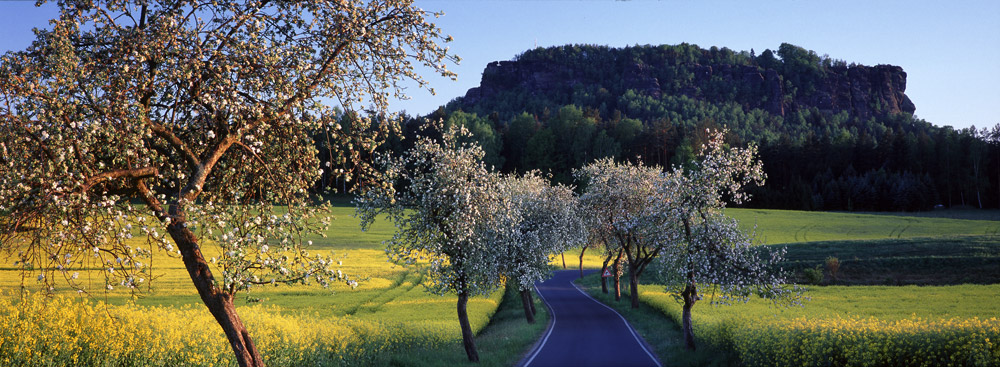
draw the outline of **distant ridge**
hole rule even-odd
[[[913,115],[917,108],[905,93],[907,76],[902,67],[890,65],[865,66],[834,59],[785,42],[775,51],[738,51],[715,47],[706,49],[690,44],[615,48],[603,46],[575,45],[531,49],[511,59],[486,64],[480,84],[426,117],[466,126],[485,153],[485,163],[505,172],[541,171],[550,173],[554,181],[575,185],[572,170],[603,156],[665,167],[690,163],[704,143],[709,129],[728,129],[727,143],[736,146],[757,145],[768,178],[765,186],[751,189],[755,198],[748,204],[755,207],[814,210],[880,211],[913,211],[944,207],[1000,208],[1000,124],[985,129],[938,127]],[[412,137],[426,118],[410,118],[404,133]],[[400,154],[411,139],[402,139],[391,148]]]
[[[481,84],[449,104],[449,109],[477,110],[490,109],[511,94],[527,95],[559,105],[584,102],[574,96],[579,90],[595,96],[608,110],[621,109],[614,97],[632,91],[655,98],[668,94],[712,102],[734,101],[748,109],[761,109],[773,115],[784,116],[789,113],[814,107],[823,112],[834,113],[845,111],[856,117],[863,118],[903,112],[913,114],[915,105],[905,94],[907,76],[901,67],[890,65],[863,66],[818,56],[813,52],[786,43],[781,45],[776,53],[766,49],[759,57],[751,51],[736,52],[726,48],[703,49],[689,44],[616,48],[602,46],[574,45],[529,50],[510,61],[497,61],[488,64],[483,72]],[[610,98],[600,98],[602,88]]]

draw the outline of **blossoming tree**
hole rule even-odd
[[[789,285],[777,266],[783,255],[782,251],[765,253],[752,245],[752,237],[739,228],[737,221],[723,215],[727,198],[734,203],[741,203],[749,197],[744,188],[751,184],[763,184],[764,176],[761,162],[757,160],[755,147],[742,148],[729,148],[724,145],[724,131],[709,132],[711,137],[689,169],[677,168],[664,174],[664,179],[658,189],[659,203],[652,208],[651,215],[658,217],[654,222],[662,223],[657,241],[666,244],[660,251],[663,273],[668,291],[676,295],[682,304],[682,323],[686,349],[695,349],[691,313],[694,304],[701,299],[705,288],[711,289],[713,302],[724,304],[734,301],[745,302],[755,294],[781,304],[797,304],[803,290],[793,285]]]
[[[490,228],[500,232],[496,237],[510,240],[495,241],[495,248],[503,253],[504,258],[501,262],[502,271],[508,282],[514,282],[521,294],[526,319],[530,323],[534,323],[534,313],[532,291],[534,284],[550,276],[551,272],[549,265],[550,256],[576,246],[585,241],[585,230],[579,214],[577,199],[573,193],[572,188],[562,185],[553,186],[535,171],[531,171],[520,177],[513,175],[505,176],[500,187],[502,200],[511,200],[511,205],[504,206],[513,213],[505,217],[513,219],[513,223],[494,223]]]
[[[505,207],[511,205],[511,201],[503,197],[499,189],[500,176],[489,171],[482,162],[483,152],[478,146],[459,142],[459,138],[469,136],[462,126],[444,130],[440,143],[428,137],[420,137],[413,147],[399,158],[383,156],[378,159],[384,167],[384,185],[375,186],[357,199],[357,212],[363,228],[367,229],[379,215],[385,215],[398,229],[388,242],[386,252],[396,262],[406,264],[425,264],[431,280],[427,290],[441,295],[453,292],[458,295],[457,310],[465,350],[470,361],[479,360],[467,311],[467,304],[470,297],[487,294],[499,288],[502,282],[501,266],[503,242],[512,240],[496,227],[517,224],[516,212]],[[402,189],[396,191],[396,183]]]
[[[585,190],[580,199],[584,212],[588,213],[588,227],[591,233],[591,238],[604,243],[608,257],[605,263],[605,268],[613,253],[617,253],[614,272],[616,299],[620,299],[619,279],[622,272],[618,264],[624,253],[629,275],[631,307],[639,308],[638,291],[639,277],[667,243],[658,240],[656,233],[661,226],[660,218],[649,213],[660,202],[661,170],[658,166],[648,167],[631,163],[615,163],[611,158],[602,158],[574,172],[578,180],[586,183]]]
[[[285,1],[145,1],[136,3],[113,1],[60,1],[61,12],[26,50],[4,54],[0,65],[0,248],[17,257],[18,264],[52,288],[58,276],[74,285],[80,271],[97,268],[105,275],[106,287],[134,288],[149,278],[149,258],[159,248],[182,261],[201,298],[224,331],[241,366],[264,364],[233,305],[233,293],[261,284],[335,281],[330,258],[308,253],[299,235],[324,224],[317,207],[308,205],[305,191],[316,179],[319,166],[310,132],[326,127],[335,138],[353,142],[349,150],[373,150],[387,129],[356,129],[368,135],[337,134],[330,101],[349,111],[363,108],[375,115],[385,111],[389,95],[401,95],[400,81],[411,80],[427,85],[414,69],[417,64],[451,77],[443,62],[456,59],[448,55],[439,29],[427,20],[430,15],[407,0]],[[209,259],[202,250],[207,246],[218,246],[220,257]]]

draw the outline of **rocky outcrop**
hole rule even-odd
[[[644,60],[627,59],[628,53],[621,49],[605,48],[596,51],[611,53],[602,60],[615,60],[599,66],[608,69],[598,73],[591,69],[596,66],[585,61],[564,59],[499,61],[488,64],[483,72],[481,84],[457,100],[460,106],[471,106],[508,92],[530,97],[557,95],[569,96],[579,88],[604,89],[613,93],[623,93],[630,90],[656,98],[667,95],[680,95],[712,102],[734,101],[749,109],[761,109],[775,115],[783,116],[791,112],[814,107],[822,112],[835,113],[846,111],[856,117],[864,118],[902,112],[913,113],[916,107],[905,94],[906,74],[901,67],[890,65],[865,66],[857,65],[841,65],[825,66],[819,76],[798,77],[787,72],[764,67],[752,62],[741,64],[700,64],[696,62],[672,62],[666,56]],[[720,88],[739,92],[718,93]],[[596,59],[592,49],[588,60]],[[554,102],[571,103],[568,99]]]
[[[863,117],[884,113],[915,112],[915,104],[905,95],[906,81],[906,74],[901,67],[889,65],[878,65],[873,67],[859,66],[849,67],[833,67],[821,87],[806,100],[800,102],[827,111],[835,111],[846,110]]]

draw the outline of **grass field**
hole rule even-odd
[[[455,365],[465,363],[455,313],[455,296],[439,297],[424,292],[421,273],[386,262],[382,243],[394,230],[389,222],[377,222],[370,232],[360,232],[353,207],[344,205],[333,208],[336,219],[326,237],[312,237],[314,251],[332,251],[343,261],[342,272],[363,280],[356,290],[340,284],[330,289],[302,286],[257,288],[238,300],[239,310],[271,365]],[[936,287],[836,286],[812,287],[805,308],[779,310],[755,303],[730,307],[713,307],[703,301],[695,308],[695,327],[701,341],[714,346],[694,356],[680,349],[678,328],[669,321],[677,316],[677,304],[656,285],[644,285],[640,293],[647,306],[640,316],[638,328],[664,358],[691,365],[728,364],[736,359],[749,364],[795,362],[784,357],[798,354],[822,361],[866,352],[845,349],[847,344],[906,345],[918,334],[944,346],[959,344],[993,352],[996,346],[970,345],[995,332],[1000,285],[963,285]],[[0,365],[91,364],[118,365],[232,365],[229,348],[199,300],[179,259],[157,256],[151,291],[134,301],[127,292],[94,292],[92,300],[81,300],[72,289],[58,288],[55,299],[44,301],[30,297],[21,302],[16,294],[22,283],[19,271],[0,267]],[[939,273],[956,264],[967,273],[986,273],[998,265],[1000,222],[932,217],[728,209],[747,229],[756,224],[759,237],[765,244],[789,247],[789,268],[816,266],[832,255],[841,258],[840,284],[874,284],[851,280],[863,278],[876,284],[905,282],[906,278],[887,278],[885,269],[913,268]],[[534,325],[525,325],[516,297],[499,292],[470,301],[469,310],[485,365],[513,365],[544,328],[546,314]],[[591,248],[584,257],[584,268],[599,268],[604,256]],[[566,267],[574,270],[579,264],[579,249],[565,252]],[[996,353],[968,356],[973,361],[995,362]],[[806,335],[824,348],[792,342]],[[95,273],[92,290],[103,287],[103,278]],[[928,351],[966,356],[949,348]],[[32,291],[40,288],[30,279],[23,283]],[[553,267],[562,268],[562,258],[552,258]],[[772,354],[754,354],[761,349],[779,351]],[[845,335],[856,339],[837,343]],[[942,362],[930,355],[924,360]],[[977,261],[984,267],[969,267]],[[958,277],[951,282],[969,281]]]
[[[387,262],[382,243],[394,230],[390,222],[380,221],[368,232],[361,232],[352,206],[334,207],[335,220],[325,238],[315,235],[312,251],[333,251],[343,262],[341,271],[361,281],[357,290],[340,283],[328,289],[306,286],[288,286],[255,288],[237,299],[238,311],[271,365],[300,365],[305,362],[314,365],[377,365],[376,361],[394,361],[396,365],[429,364],[416,357],[406,364],[413,350],[421,350],[426,360],[461,361],[465,359],[455,308],[457,296],[434,296],[424,291],[421,272]],[[0,269],[0,310],[0,361],[0,365],[63,365],[67,364],[140,365],[232,365],[231,352],[219,328],[201,303],[180,260],[160,255],[153,262],[155,278],[141,298],[134,299],[125,291],[91,292],[92,298],[82,297],[67,287],[57,287],[53,301],[45,302],[35,296],[21,302],[17,292],[22,282],[20,273],[12,268]],[[506,329],[528,334],[517,340],[502,337],[490,345],[499,352],[482,351],[484,363],[512,364],[541,330],[537,324],[528,328],[522,317],[518,324],[509,316]],[[478,333],[484,330],[501,303],[504,293],[501,289],[490,296],[470,299],[468,310],[473,329]],[[81,273],[82,280],[91,276],[89,289],[103,289],[102,275]],[[37,291],[41,288],[32,279],[24,282],[28,291]],[[35,313],[15,313],[22,308],[36,309]],[[92,335],[91,339],[80,339],[81,335]],[[177,344],[176,340],[188,340],[187,344]],[[209,244],[205,253],[211,257]],[[52,351],[69,351],[61,354]]]
[[[901,363],[905,365],[1000,365],[1000,345],[990,341],[1000,340],[1000,305],[995,301],[1000,293],[1000,284],[988,285],[926,286],[835,286],[811,288],[803,307],[779,308],[757,298],[748,303],[729,306],[712,306],[708,296],[693,308],[693,321],[696,337],[699,341],[730,352],[742,363],[750,365],[836,365],[851,364],[892,365]],[[681,308],[674,298],[657,285],[642,285],[639,292],[644,305],[660,311],[679,325]],[[601,291],[596,280],[589,280],[590,293]]]
[[[782,267],[800,275],[802,270],[818,266],[826,273],[822,284],[866,285],[899,285],[916,284],[920,285],[987,284],[1000,283],[1000,236],[989,235],[985,236],[951,236],[896,239],[842,241],[829,241],[774,245],[788,250]],[[825,260],[834,256],[840,264],[836,279],[826,266]],[[806,278],[799,276],[798,282],[807,282]]]
[[[820,241],[837,241],[911,238],[957,235],[1000,235],[1000,221],[980,220],[968,220],[883,214],[862,214],[749,209],[727,209],[726,214],[740,221],[742,227],[747,230],[757,225],[758,240],[768,245]]]
[[[1000,273],[1000,222],[936,217],[730,209],[727,213],[741,220],[745,229],[757,225],[758,236],[768,245],[788,248],[786,268],[801,269],[823,264],[828,256],[837,256],[841,263],[837,284],[895,284],[891,286],[862,285],[810,287],[803,307],[779,308],[759,299],[731,306],[712,306],[708,296],[693,308],[693,321],[697,342],[710,351],[683,352],[679,330],[681,307],[674,297],[657,284],[640,285],[642,306],[666,317],[667,323],[641,310],[622,312],[634,323],[659,323],[658,327],[637,328],[661,355],[677,355],[678,365],[740,364],[749,365],[1000,365],[1000,302],[1000,285],[995,274]],[[601,297],[598,277],[589,276],[580,282],[591,294]],[[985,283],[936,286],[895,286],[907,282],[936,284]],[[619,308],[626,308],[624,298]]]

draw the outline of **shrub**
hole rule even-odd
[[[839,258],[831,256],[826,259],[826,267],[830,274],[833,280],[836,281],[837,279],[837,273],[839,269],[840,265]]]
[[[807,282],[811,284],[816,285],[821,284],[824,278],[823,270],[819,264],[814,268],[807,268],[803,270],[804,277],[805,277]]]

